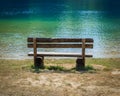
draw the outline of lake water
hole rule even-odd
[[[94,49],[89,51],[93,54],[94,59],[95,58],[120,58],[120,7],[119,9],[120,4],[119,1],[116,3],[110,0],[93,0],[93,2],[90,1],[92,0],[77,0],[79,1],[73,0],[52,0],[52,3],[48,0],[40,0],[42,1],[37,0],[29,2],[20,0],[22,1],[17,0],[20,2],[9,3],[8,0],[4,0],[8,2],[6,6],[9,6],[7,7],[6,7],[2,5],[7,3],[5,2],[0,1],[1,6],[0,9],[0,58],[3,59],[3,58],[8,59],[24,59],[28,58],[27,53],[33,49],[28,49],[27,46],[27,39],[28,37],[32,37],[59,38],[93,38],[94,40]],[[72,50],[74,49],[65,50],[67,49],[59,49],[54,51],[67,51],[78,52],[79,50],[78,49]],[[44,51],[48,51],[50,50],[45,49],[41,49]],[[87,52],[89,53],[88,49]]]

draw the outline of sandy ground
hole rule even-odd
[[[52,71],[48,71],[48,70],[38,73],[36,73],[28,71],[13,72],[9,72],[0,75],[0,96],[120,96],[120,70],[117,69],[104,71],[103,72],[104,66],[98,65],[93,66],[98,70],[95,71],[87,72],[85,71],[78,72],[68,72],[58,71],[60,72]]]

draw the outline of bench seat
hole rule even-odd
[[[57,56],[70,57],[82,57],[82,55],[78,53],[67,53],[63,52],[65,53],[57,52],[37,52],[37,56],[41,56],[39,57],[46,56]],[[34,52],[30,52],[29,51],[28,56],[34,56]],[[88,55],[90,54],[86,55],[84,56],[86,57],[92,57],[92,55]]]

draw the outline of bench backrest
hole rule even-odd
[[[82,48],[82,56],[84,59],[85,55],[85,48],[93,48],[93,42],[94,42],[92,38],[28,38],[27,42],[28,40],[28,47],[30,48],[34,48],[34,54],[37,54],[37,50],[35,49],[40,48]]]
[[[80,39],[81,38],[77,39],[71,38],[73,39],[67,38],[28,38],[28,47],[30,48],[34,48],[34,43],[36,43],[36,47],[39,48],[82,48],[83,46],[81,45],[84,45],[85,48],[93,48],[93,39],[90,38]]]

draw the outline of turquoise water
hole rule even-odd
[[[87,53],[92,53],[94,58],[120,58],[120,19],[119,12],[115,9],[116,11],[112,13],[107,10],[99,10],[99,8],[96,8],[96,10],[86,8],[85,6],[82,6],[82,9],[76,7],[79,5],[73,6],[68,6],[72,3],[68,4],[64,3],[58,3],[56,4],[50,3],[51,5],[47,8],[45,10],[46,3],[45,6],[41,8],[32,6],[35,5],[32,3],[33,5],[30,5],[33,7],[28,10],[26,8],[22,10],[16,9],[14,9],[15,8],[6,11],[2,11],[0,15],[1,16],[0,23],[0,58],[11,59],[24,59],[28,58],[27,53],[33,49],[27,49],[27,38],[30,37],[39,37],[44,38],[42,37],[49,38],[93,38],[94,40],[94,46],[93,50],[87,50]],[[51,52],[52,51],[67,51],[78,52],[81,50],[77,49],[63,49],[65,50],[57,49],[50,49]],[[42,51],[50,51],[46,49],[42,49]],[[54,9],[52,10],[49,8],[53,8]],[[41,13],[40,9],[43,10]],[[13,9],[16,10],[17,11],[13,11]],[[55,9],[53,6],[54,5]]]

